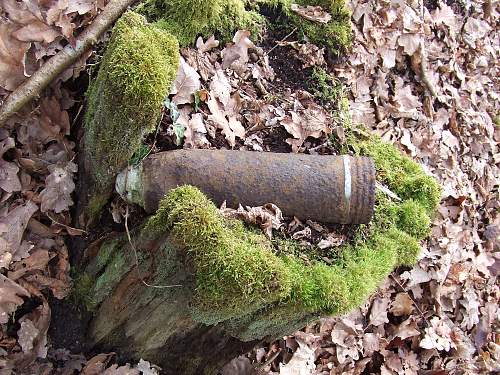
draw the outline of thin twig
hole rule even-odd
[[[437,97],[437,93],[434,87],[434,86],[430,80],[428,73],[428,62],[427,55],[423,40],[420,41],[419,49],[421,62],[420,63],[420,77],[422,81],[425,85],[432,97]]]
[[[255,368],[260,369],[264,368],[273,362],[278,356],[282,351],[282,348],[279,348],[271,357],[262,364],[260,364]]]
[[[51,220],[51,221],[57,225],[64,227],[67,230],[65,231],[71,232],[71,231],[75,232],[87,233],[87,231],[69,226],[60,222],[59,222],[53,218],[52,218],[48,212],[46,212],[46,214]]]
[[[291,36],[297,29],[297,27],[296,26],[293,30],[282,39],[278,42],[276,42],[275,46],[273,46],[270,50],[265,53],[265,55],[269,55],[274,49],[278,47],[280,42],[283,42]]]
[[[133,243],[131,237],[130,232],[128,226],[129,206],[127,204],[126,208],[125,219],[125,228],[129,243],[133,251],[135,259],[137,273],[139,278],[144,285],[148,287],[161,289],[166,288],[181,287],[183,286],[179,284],[167,285],[152,285],[147,283],[142,277],[139,271],[139,262],[136,248]]]
[[[397,201],[401,201],[402,199],[393,192],[387,187],[381,184],[377,181],[375,183],[375,188],[380,191],[387,195],[391,198]]]
[[[437,97],[437,93],[434,86],[430,80],[428,73],[428,62],[427,55],[424,43],[425,41],[424,18],[425,20],[424,8],[424,4],[423,0],[420,0],[420,11],[422,19],[422,24],[421,29],[422,37],[420,41],[419,47],[420,59],[420,70],[419,74],[422,81],[425,85],[432,97]]]
[[[397,284],[401,289],[403,292],[407,294],[410,299],[411,299],[415,307],[421,316],[424,320],[428,327],[430,324],[428,320],[425,316],[422,310],[418,306],[416,301],[401,283],[397,280],[395,276],[391,273],[390,276]]]

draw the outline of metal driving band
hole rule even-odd
[[[345,218],[348,218],[350,214],[350,210],[351,190],[352,190],[351,179],[350,157],[347,155],[343,155],[344,173],[344,195],[346,206],[346,213]]]

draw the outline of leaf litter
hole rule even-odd
[[[445,194],[433,223],[433,237],[423,245],[422,258],[413,269],[397,269],[368,302],[344,317],[323,318],[293,335],[266,344],[239,359],[238,373],[258,372],[264,374],[349,374],[372,373],[394,374],[441,373],[482,373],[499,371],[498,314],[499,289],[497,284],[499,235],[498,194],[498,112],[498,14],[494,6],[486,13],[481,2],[423,4],[354,0],[350,2],[355,42],[344,63],[333,66],[325,60],[325,50],[302,40],[275,42],[276,47],[294,51],[298,69],[321,65],[346,85],[353,122],[366,125],[416,159],[441,182]],[[72,234],[70,216],[76,171],[74,144],[69,139],[71,110],[77,98],[63,86],[63,80],[79,75],[84,59],[60,78],[39,102],[25,108],[1,130],[0,189],[0,265],[6,274],[0,274],[0,365],[8,370],[14,361],[35,373],[54,373],[53,361],[59,361],[65,371],[114,374],[158,374],[158,368],[143,360],[136,365],[114,365],[114,353],[102,354],[89,358],[51,347],[46,335],[51,313],[46,297],[65,298],[70,290],[69,262],[64,237]],[[196,48],[183,48],[181,66],[170,98],[176,110],[165,110],[154,151],[176,148],[229,148],[254,151],[332,153],[331,133],[341,139],[339,120],[304,87],[289,85],[273,61],[270,47],[263,48],[251,42],[249,31],[239,30],[230,44],[223,46],[213,37],[196,40]],[[95,0],[43,3],[27,9],[12,0],[3,0],[7,22],[0,24],[0,95],[7,95],[42,64],[44,57],[54,54],[103,8],[104,2]],[[260,226],[269,237],[278,232],[297,239],[302,245],[334,250],[347,239],[338,229],[295,218],[283,218],[278,207],[270,204],[260,207],[220,208],[223,213]],[[9,336],[5,327],[14,312],[29,298],[36,298],[42,304],[20,319],[16,337]],[[319,7],[296,6],[291,10],[313,22],[323,23],[330,15]],[[114,215],[119,221],[120,209],[115,209]]]

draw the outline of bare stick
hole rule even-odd
[[[424,43],[425,43],[425,39],[424,22],[425,22],[424,1],[420,0],[420,10],[422,21],[422,38],[419,45],[420,60],[420,70],[419,74],[422,81],[425,85],[432,97],[437,97],[437,93],[432,83],[429,78],[428,73],[428,63],[427,54]]]
[[[420,42],[419,49],[421,61],[420,66],[420,77],[422,81],[425,85],[432,97],[437,97],[437,93],[432,82],[431,82],[429,77],[428,74],[428,62],[426,50],[424,45],[424,41],[423,40]]]
[[[397,284],[401,289],[412,301],[415,307],[421,316],[424,320],[428,327],[430,327],[430,324],[428,320],[425,316],[423,312],[418,305],[416,301],[412,296],[406,289],[393,274],[392,272],[390,275],[390,276]]]
[[[100,37],[127,8],[138,0],[110,0],[108,4],[102,12],[94,20],[76,39],[74,48],[70,43],[51,58],[38,70],[7,97],[0,108],[0,127],[4,126],[7,119],[18,111],[26,104],[35,98],[39,96],[43,89],[47,87],[52,81],[71,65],[87,50],[96,44]]]

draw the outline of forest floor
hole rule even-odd
[[[499,152],[500,129],[499,76],[499,18],[494,1],[441,2],[351,1],[354,41],[352,50],[341,58],[332,58],[325,50],[301,39],[299,35],[271,27],[260,42],[251,43],[248,32],[238,31],[232,43],[221,45],[214,39],[197,41],[196,48],[183,48],[176,93],[171,95],[157,132],[148,137],[144,149],[154,152],[183,148],[229,148],[259,151],[335,154],[342,143],[345,123],[362,124],[418,161],[443,186],[443,200],[433,221],[432,237],[422,245],[422,257],[414,268],[397,268],[369,301],[345,317],[325,318],[288,337],[267,344],[229,363],[222,374],[413,374],[484,373],[500,371],[499,296]],[[74,239],[98,236],[72,227],[78,135],[81,131],[85,90],[100,61],[100,50],[87,53],[76,66],[63,73],[36,103],[29,105],[0,130],[0,325],[0,374],[24,366],[26,372],[44,374],[100,373],[113,374],[156,374],[155,366],[143,360],[137,364],[115,364],[113,354],[88,353],[83,339],[84,324],[68,299],[72,286],[70,260]],[[55,8],[48,5],[21,5],[13,0],[0,0],[6,21],[0,27],[0,100],[13,90],[46,59],[72,40],[73,33],[83,30],[104,5],[104,1],[77,1]],[[238,215],[248,222],[259,223],[265,232],[278,231],[308,246],[329,252],[348,240],[349,229],[283,217],[274,208],[258,207],[238,209]],[[117,196],[106,210],[100,231],[123,230],[124,202]],[[270,15],[277,26],[282,21],[278,15]],[[348,99],[349,113],[343,110]]]

